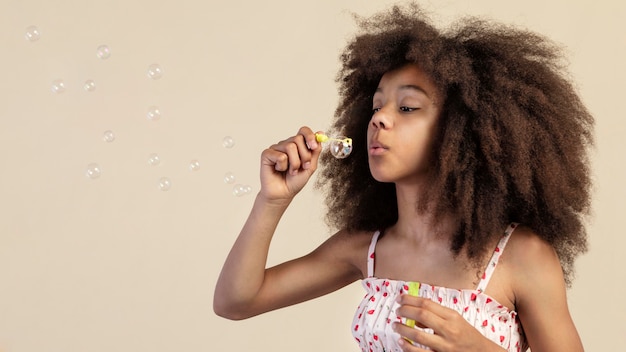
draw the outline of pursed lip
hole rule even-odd
[[[369,146],[369,154],[372,155],[379,155],[387,151],[389,147],[377,141],[372,141]]]

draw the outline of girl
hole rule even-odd
[[[345,160],[324,154],[313,130],[303,126],[297,134],[264,150],[261,156],[261,187],[251,212],[224,265],[215,290],[214,311],[228,319],[242,319],[324,295],[361,279],[366,293],[355,314],[352,332],[362,351],[524,351],[582,351],[582,345],[567,308],[566,289],[571,280],[574,259],[586,250],[586,234],[583,221],[590,208],[590,179],[586,149],[592,142],[593,120],[562,71],[557,47],[535,33],[468,18],[446,32],[434,28],[416,5],[403,8],[397,7],[359,22],[361,31],[344,50],[339,77],[341,98],[332,131],[354,138],[354,152]],[[317,185],[327,193],[328,223],[340,230],[307,256],[265,269],[270,242],[283,212],[320,165],[321,169]]]

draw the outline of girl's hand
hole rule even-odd
[[[302,189],[316,169],[318,161],[322,148],[321,144],[316,141],[315,133],[309,127],[302,127],[296,135],[271,146],[262,152],[261,161],[261,188],[260,195],[270,201],[289,201]]]
[[[500,351],[504,350],[488,339],[472,326],[457,312],[429,299],[407,295],[402,295],[399,302],[400,306],[397,310],[397,314],[408,319],[413,319],[419,327],[432,329],[434,334],[410,327],[396,322],[394,328],[402,337],[400,344],[403,351],[426,351],[413,345],[404,339],[405,338],[438,352],[466,351]]]

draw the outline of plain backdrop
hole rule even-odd
[[[356,28],[351,14],[368,15],[388,7],[391,1],[326,0],[320,1],[265,0],[151,1],[1,0],[0,13],[0,352],[274,351],[357,351],[350,332],[351,317],[363,294],[359,282],[316,300],[236,323],[215,316],[211,308],[215,281],[226,255],[246,217],[258,188],[259,155],[262,149],[308,125],[317,130],[328,128],[337,102],[336,76],[340,52]],[[546,35],[565,47],[571,76],[596,120],[596,147],[592,152],[594,184],[593,215],[589,221],[590,251],[577,261],[577,276],[568,294],[571,312],[588,351],[616,350],[625,345],[626,245],[623,223],[626,170],[624,163],[626,125],[623,114],[626,50],[625,1],[539,0],[517,1],[485,0],[422,1],[437,25],[444,26],[463,15],[477,15],[524,27]],[[323,198],[309,185],[292,204],[279,228],[270,253],[270,265],[305,254],[331,235],[323,221]],[[146,74],[152,64],[160,66],[162,76],[155,80]],[[98,164],[99,178],[86,177],[89,164]],[[104,44],[111,52],[107,59],[98,58],[97,49]],[[25,36],[35,25],[40,39],[31,42]],[[162,113],[157,121],[146,118],[152,106]],[[62,80],[65,91],[54,94],[52,85]],[[158,187],[162,177],[170,180],[168,191]],[[159,155],[160,164],[149,164],[151,154]],[[93,91],[83,89],[89,79],[96,85]],[[104,141],[105,132],[111,130],[113,141]],[[224,147],[224,138],[230,137],[233,144]],[[236,197],[236,189],[251,190]],[[227,175],[235,179],[233,183],[224,182]]]

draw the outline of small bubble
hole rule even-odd
[[[155,106],[152,106],[148,108],[148,111],[146,116],[148,120],[155,121],[159,120],[161,117],[161,112],[159,108]]]
[[[168,191],[171,187],[171,181],[170,179],[166,177],[163,177],[159,179],[158,184],[158,188],[162,191]]]
[[[95,90],[96,86],[94,81],[92,80],[86,80],[83,87],[85,91],[89,92],[93,92]]]
[[[225,136],[227,137],[224,137],[222,143],[223,147],[227,148],[229,149],[234,147],[235,143],[235,142],[233,138],[229,136]]]
[[[107,59],[111,56],[111,53],[110,48],[106,45],[99,45],[96,51],[96,56],[100,59],[104,60]]]
[[[237,184],[233,186],[233,190],[232,192],[234,196],[240,197],[246,194],[245,191],[245,186],[244,186],[240,184]]]
[[[86,176],[91,179],[95,179],[101,176],[101,170],[98,164],[94,163],[91,163],[87,165]]]
[[[230,172],[227,172],[224,176],[224,183],[228,184],[232,184],[235,182],[235,178],[236,179],[234,174]]]
[[[154,153],[153,153],[149,155],[148,160],[148,164],[154,166],[156,166],[160,164],[160,158],[158,154]]]
[[[51,89],[53,93],[55,93],[59,94],[64,92],[66,88],[65,85],[64,81],[60,79],[56,79],[58,80],[54,80],[52,83]]]
[[[115,135],[113,131],[109,130],[108,130],[104,132],[103,136],[103,140],[106,142],[110,143],[114,141],[115,139]]]
[[[193,160],[190,162],[189,169],[192,171],[196,171],[200,169],[200,162],[197,160]]]
[[[25,37],[27,41],[34,42],[40,39],[41,34],[39,30],[36,26],[30,26],[26,28],[26,30]]]
[[[153,64],[148,67],[148,69],[147,74],[149,78],[156,80],[161,78],[163,73],[161,68],[160,65],[156,64]]]

